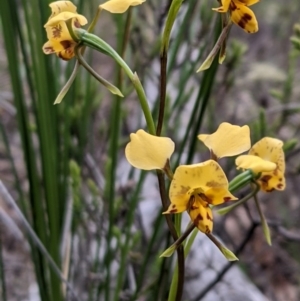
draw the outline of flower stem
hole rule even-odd
[[[198,72],[208,69],[209,69],[214,59],[226,38],[228,34],[232,24],[230,20],[225,27],[223,29],[215,45],[211,51],[208,56],[202,64],[197,71]]]
[[[75,47],[75,53],[78,60],[81,65],[94,77],[104,86],[113,94],[123,97],[123,95],[121,91],[115,86],[102,77],[89,65],[83,57],[81,53],[81,47]],[[75,68],[72,73],[73,75],[74,71],[76,72]]]
[[[260,216],[261,221],[263,230],[267,243],[271,246],[272,244],[271,240],[270,231],[265,217],[261,209],[260,205],[258,201],[257,195],[256,194],[252,197],[254,197],[255,202],[258,212]]]
[[[93,34],[87,32],[81,29],[77,29],[76,32],[80,38],[80,40],[83,44],[112,57],[123,69],[132,82],[137,93],[140,103],[142,109],[145,117],[148,128],[150,134],[155,135],[155,128],[154,123],[150,109],[148,104],[146,95],[143,87],[139,79],[137,74],[132,72],[132,71],[126,63],[116,51],[108,44],[103,40],[97,36]]]

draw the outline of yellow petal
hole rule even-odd
[[[280,170],[283,172],[285,171],[285,166],[284,153],[282,148],[283,144],[281,140],[273,138],[267,137],[265,137],[257,142],[257,143],[253,145],[249,152],[250,155],[253,155],[258,156],[263,159],[271,162],[276,163]]]
[[[110,0],[101,5],[99,5],[99,7],[112,13],[123,13],[131,6],[135,6],[141,4],[147,0]]]
[[[282,148],[283,142],[275,138],[265,137],[259,141],[252,147],[247,156],[241,156],[237,158],[236,163],[238,166],[238,168],[251,169],[257,173],[262,172],[261,176],[257,181],[263,191],[269,192],[275,189],[278,190],[284,190],[286,185],[285,182],[284,171],[285,173],[285,158],[284,153]]]
[[[68,1],[56,1],[49,4],[49,5],[52,11],[52,14],[49,19],[61,13],[66,11],[76,13],[77,8],[76,7],[72,2]]]
[[[237,200],[237,198],[230,193],[228,189],[228,186],[227,188],[221,187],[217,187],[215,188],[211,188],[206,191],[205,190],[205,194],[206,198],[210,200],[210,204],[213,205],[219,205],[225,202],[227,202]]]
[[[65,22],[59,22],[55,24],[50,26],[47,26],[46,29],[47,37],[51,42],[52,40],[57,41],[72,40],[72,38],[68,30],[67,26]]]
[[[130,164],[135,167],[143,170],[162,169],[164,168],[167,162],[174,151],[175,146],[173,141],[169,138],[165,137],[158,137],[151,135],[147,133],[143,130],[138,130],[136,134],[132,133],[130,136],[131,142],[128,143],[125,149],[125,155]]]
[[[43,46],[43,51],[45,54],[49,54],[56,53],[58,57],[62,58],[64,60],[69,60],[75,56],[74,49],[74,48],[76,44],[75,42],[66,40],[62,41],[51,40],[51,41],[46,42]]]
[[[250,6],[260,1],[261,0],[234,0],[234,2],[242,5]]]
[[[248,33],[254,33],[258,31],[258,23],[254,14],[253,11],[243,4],[233,1],[235,2],[232,2],[230,7],[231,13],[231,19],[235,24],[239,26],[245,31]]]
[[[251,145],[250,136],[250,131],[248,126],[246,125],[242,127],[234,125],[224,122],[219,127],[216,132],[210,135],[204,134],[198,135],[198,138],[219,158],[227,156],[234,156],[239,154],[249,149]]]
[[[230,3],[231,3],[231,0],[222,0],[222,6],[218,8],[213,8],[214,11],[221,12],[221,13],[226,12],[228,11]]]
[[[211,233],[213,228],[213,217],[211,209],[207,206],[203,205],[203,204],[198,197],[195,197],[188,213],[189,213],[191,219],[195,225],[201,232],[206,233]]]
[[[70,19],[73,19],[77,21],[75,24],[75,27],[79,27],[84,25],[87,24],[87,19],[82,15],[76,13],[70,12],[63,12],[49,19],[47,23],[43,26],[45,27],[49,27],[48,26],[54,25],[59,22],[64,22]]]
[[[255,173],[265,172],[272,171],[276,169],[276,164],[273,162],[268,161],[254,155],[242,155],[237,158],[235,162],[237,166],[237,169],[250,169]]]
[[[279,190],[281,191],[285,189],[286,186],[284,174],[277,169],[276,169],[272,172],[268,172],[262,173],[260,178],[257,181],[259,184],[262,190],[266,192],[270,192],[274,190],[274,189]]]
[[[172,203],[169,205],[168,209],[164,212],[163,213],[163,214],[180,213],[185,211],[186,209],[187,211],[187,206],[188,202],[187,202],[183,199],[181,200],[179,200],[176,204]]]
[[[169,196],[172,204],[178,205],[179,207],[187,205],[192,195],[195,194],[199,195],[200,194],[205,196],[207,190],[211,196],[211,189],[224,189],[228,191],[228,181],[222,169],[218,163],[213,160],[209,160],[202,163],[190,165],[180,165],[176,170],[172,180],[169,192]],[[213,204],[219,202],[219,198],[206,201],[209,203]],[[225,194],[224,196],[232,196],[229,194]]]

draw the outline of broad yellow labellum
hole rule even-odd
[[[139,129],[136,134],[132,133],[130,136],[130,141],[127,145],[125,149],[125,155],[129,163],[133,166],[140,169],[147,170],[159,169],[163,169],[170,158],[175,149],[175,145],[173,141],[169,138],[165,137],[159,137],[148,134],[144,130]]]
[[[103,4],[99,5],[100,8],[108,11],[112,13],[123,13],[128,10],[129,7],[139,5],[146,1],[147,0],[111,0],[109,1],[108,1]]]
[[[204,134],[198,135],[198,139],[202,141],[216,156],[218,158],[226,157],[230,156],[234,156],[246,151],[251,147],[250,134],[250,128],[246,125],[241,127],[224,122],[219,127],[216,132],[210,135]]]
[[[212,232],[213,222],[213,217],[209,205],[217,205],[236,199],[228,190],[228,181],[225,174],[219,164],[213,160],[209,160],[202,163],[190,165],[181,165],[176,170],[171,183],[169,194],[171,204],[168,209],[164,214],[175,213],[179,213],[184,211],[188,212],[193,222],[201,232],[208,233]]]

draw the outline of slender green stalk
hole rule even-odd
[[[256,194],[252,197],[254,197],[255,203],[260,216],[261,221],[264,234],[267,242],[270,246],[272,245],[270,231],[268,224],[260,206],[258,199]]]
[[[135,89],[137,93],[140,103],[142,109],[145,117],[149,132],[151,134],[155,135],[155,128],[151,112],[148,104],[146,95],[143,86],[142,86],[137,74],[132,72],[130,68],[114,49],[108,44],[104,41],[98,37],[90,33],[80,31],[80,38],[84,45],[91,47],[101,52],[105,51],[105,54],[109,54],[123,69],[132,82]]]

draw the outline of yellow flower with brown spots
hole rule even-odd
[[[244,155],[240,156],[236,159],[236,164],[238,169],[251,169],[253,172],[258,174],[261,173],[259,178],[257,181],[263,191],[268,192],[275,190],[284,190],[286,185],[285,180],[284,174],[285,170],[285,158],[284,153],[282,148],[283,142],[275,138],[265,137],[252,146],[250,150],[248,155]]]
[[[214,10],[221,13],[226,13],[229,11],[232,22],[239,26],[240,27],[245,31],[248,33],[254,33],[258,31],[258,23],[254,14],[252,10],[247,7],[250,6],[260,1],[258,0],[221,0],[222,6],[212,9]]]
[[[182,165],[177,168],[170,186],[169,195],[171,203],[168,209],[164,214],[175,213],[179,213],[187,211],[196,227],[201,231],[208,234],[208,233],[212,232],[213,224],[213,215],[209,205],[217,205],[237,199],[228,191],[228,181],[224,172],[219,164],[213,160],[209,160],[202,163],[190,165]]]
[[[74,57],[74,49],[77,44],[72,38],[65,22],[72,18],[72,24],[74,28],[79,28],[87,23],[87,19],[83,16],[77,13],[77,8],[72,2],[68,1],[57,1],[50,4],[49,5],[52,11],[52,13],[47,22],[44,26],[46,30],[47,34],[48,40],[43,46],[43,50],[45,54],[49,54],[56,53],[56,55],[64,60],[69,60]]]

